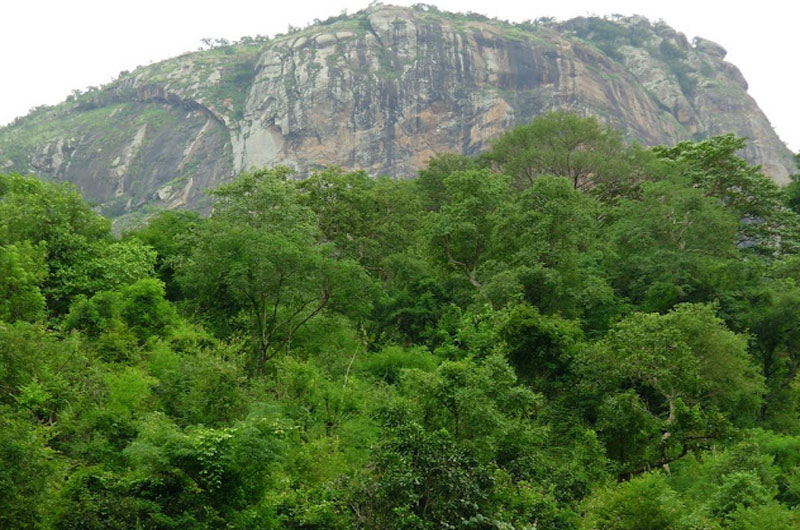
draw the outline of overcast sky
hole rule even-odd
[[[304,26],[315,18],[323,20],[346,9],[350,14],[367,6],[366,0],[265,0],[255,1],[233,0],[139,0],[125,3],[106,0],[5,0],[0,27],[0,124],[5,124],[37,105],[61,103],[72,90],[106,84],[120,72],[196,49],[204,37],[236,39],[244,35],[272,35],[286,31],[287,25]],[[756,2],[685,0],[634,1],[622,0],[564,0],[541,2],[498,0],[430,0],[426,2],[448,11],[472,11],[515,22],[550,15],[561,20],[580,15],[641,14],[653,20],[661,19],[690,38],[700,36],[717,42],[728,50],[727,60],[738,66],[749,83],[751,93],[783,139],[794,152],[800,151],[800,67],[797,62],[800,49],[800,4],[795,0],[763,0]],[[390,4],[410,5],[418,2],[397,0]]]

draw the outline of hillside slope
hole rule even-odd
[[[782,183],[793,165],[791,155],[747,91],[747,83],[737,68],[726,61],[723,47],[699,38],[692,43],[670,27],[638,17],[614,19],[580,18],[561,23],[549,21],[512,25],[478,16],[444,13],[430,7],[405,8],[377,5],[355,14],[333,18],[288,35],[252,40],[184,55],[123,74],[107,86],[71,97],[61,105],[40,109],[0,130],[0,170],[26,172],[75,183],[88,199],[100,204],[105,214],[115,217],[152,208],[198,207],[204,200],[203,190],[229,180],[235,174],[256,165],[289,164],[302,173],[329,164],[395,176],[413,176],[430,156],[442,152],[478,153],[504,130],[549,110],[566,109],[595,116],[626,133],[630,139],[651,145],[732,132],[751,139],[744,155]]]

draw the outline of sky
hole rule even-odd
[[[366,0],[293,0],[289,1],[201,0],[138,0],[134,2],[115,2],[107,0],[11,0],[5,2],[0,30],[0,125],[6,124],[37,105],[61,103],[72,90],[106,84],[124,71],[197,49],[203,37],[234,39],[247,35],[271,35],[284,32],[289,25],[303,27],[315,19],[323,20],[344,10],[351,14],[369,5]],[[739,67],[750,85],[749,91],[784,141],[795,152],[800,151],[800,69],[797,64],[800,47],[800,3],[793,0],[761,0],[757,2],[706,0],[637,0],[565,0],[543,2],[515,0],[427,0],[442,10],[478,13],[515,22],[549,16],[561,20],[585,15],[640,14],[654,21],[661,19],[691,39],[697,35],[717,42],[728,50],[727,60]],[[411,5],[419,1],[394,0],[386,4]]]

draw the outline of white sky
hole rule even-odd
[[[304,26],[316,18],[323,20],[346,9],[350,14],[367,6],[367,0],[290,0],[286,1],[204,0],[139,0],[130,3],[106,0],[4,0],[0,28],[0,122],[4,125],[36,105],[60,103],[73,89],[108,83],[120,72],[196,49],[202,37],[237,39],[244,35],[272,35],[286,31],[287,25]],[[800,25],[800,4],[795,0],[761,0],[757,2],[706,0],[636,0],[569,0],[530,2],[523,0],[427,0],[444,11],[472,11],[515,22],[550,15],[562,20],[580,15],[641,14],[654,21],[661,19],[690,38],[700,36],[717,42],[728,50],[727,60],[738,66],[750,84],[750,92],[785,142],[796,152],[800,149]],[[418,1],[396,0],[384,3],[411,5]]]

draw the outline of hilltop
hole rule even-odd
[[[750,139],[743,155],[780,183],[788,181],[793,158],[747,91],[747,83],[737,68],[725,60],[725,49],[701,37],[691,42],[674,28],[639,17],[579,18],[561,22],[545,18],[515,25],[474,14],[450,14],[429,6],[402,7],[375,5],[354,14],[334,17],[284,35],[243,39],[235,43],[217,42],[207,49],[125,72],[107,86],[72,94],[63,104],[41,108],[0,130],[0,169],[74,182],[86,198],[100,205],[103,214],[114,217],[167,208],[203,206],[204,190],[228,181],[235,175],[252,167],[288,164],[302,175],[329,164],[397,177],[412,177],[434,153],[478,154],[504,131],[551,110],[563,109],[598,117],[603,123],[622,130],[628,139],[648,145],[668,144],[730,132]]]

